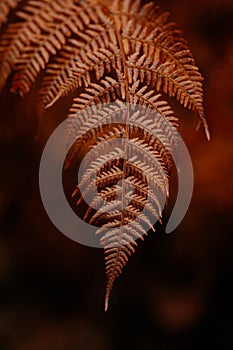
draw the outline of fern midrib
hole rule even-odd
[[[115,24],[116,35],[120,50],[122,62],[124,77],[125,88],[125,92],[127,108],[125,127],[124,149],[123,150],[124,154],[123,167],[122,192],[122,207],[121,214],[120,229],[120,233],[117,246],[117,253],[115,259],[114,265],[112,269],[111,275],[109,279],[105,300],[105,312],[108,308],[108,302],[113,283],[115,279],[117,272],[116,268],[118,264],[122,247],[121,243],[123,234],[123,228],[125,223],[124,216],[124,209],[126,205],[125,186],[125,179],[127,167],[127,153],[129,134],[129,124],[130,120],[129,103],[129,82],[127,65],[126,61],[126,57],[122,40],[122,37],[117,27],[117,13],[111,13],[111,15]]]

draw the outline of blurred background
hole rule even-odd
[[[0,192],[0,350],[104,350],[127,349],[189,350],[215,347],[221,349],[233,348],[232,333],[233,251],[232,247],[233,167],[232,131],[233,123],[233,0],[162,0],[156,2],[161,8],[171,13],[170,19],[176,22],[183,31],[205,80],[205,108],[212,138],[210,142],[206,141],[203,130],[195,132],[196,120],[192,114],[177,106],[182,118],[180,132],[188,147],[193,162],[195,181],[193,197],[187,214],[178,228],[170,236],[160,232],[151,235],[141,244],[114,286],[108,312],[104,313],[104,300],[105,278],[103,252],[99,249],[82,246],[68,239],[57,230],[50,221],[41,202],[38,183],[38,173],[40,158],[47,139],[58,124],[62,121],[70,103],[69,99],[58,103],[46,113],[39,140],[35,141],[36,125],[35,108],[38,86],[34,86],[30,94],[23,100],[9,92],[9,86],[0,94],[0,151],[1,157]]]

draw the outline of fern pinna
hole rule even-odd
[[[22,0],[1,0],[0,7],[1,40],[0,45],[0,89],[4,86],[9,77],[13,73],[11,90],[25,96],[42,71],[43,75],[38,102],[41,110],[50,107],[59,99],[67,94],[77,92],[69,112],[69,120],[68,135],[75,135],[76,140],[69,152],[66,162],[66,167],[73,163],[81,150],[87,143],[89,151],[85,172],[73,195],[77,200],[77,206],[83,201],[83,196],[97,187],[99,195],[92,197],[84,217],[85,221],[99,226],[100,242],[105,251],[107,282],[105,304],[106,310],[114,281],[119,276],[129,257],[135,250],[137,237],[142,239],[148,229],[155,230],[149,214],[161,221],[162,207],[161,202],[167,201],[169,194],[169,177],[172,161],[169,151],[174,145],[174,132],[177,128],[178,121],[164,96],[174,97],[185,107],[196,112],[209,139],[208,129],[203,110],[203,97],[202,78],[187,45],[176,25],[167,21],[168,13],[163,13],[151,2],[141,6],[140,1],[126,0]],[[140,113],[136,106],[146,107],[146,113]],[[145,211],[140,217],[140,221],[135,220],[144,209]],[[8,14],[12,14],[11,21],[7,22]],[[121,139],[120,144],[116,143],[116,139]]]

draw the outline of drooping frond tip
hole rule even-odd
[[[108,310],[109,300],[109,295],[106,295],[105,298],[105,312],[109,311]]]
[[[211,138],[210,135],[210,133],[207,121],[204,115],[203,115],[201,119],[199,119],[197,125],[196,130],[197,132],[200,128],[202,124],[203,125],[206,137],[209,142]]]

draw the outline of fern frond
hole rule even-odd
[[[177,147],[177,137],[178,119],[165,97],[174,98],[186,108],[195,111],[203,125],[208,139],[209,133],[204,113],[202,77],[186,42],[174,23],[168,22],[168,13],[162,13],[152,2],[142,6],[139,0],[66,0],[64,5],[64,0],[2,0],[0,7],[0,26],[7,21],[7,15],[16,6],[14,22],[3,26],[0,41],[0,90],[13,72],[12,90],[24,96],[42,73],[42,81],[39,93],[39,104],[40,110],[50,107],[63,96],[72,93],[76,94],[68,114],[67,141],[70,149],[65,162],[66,168],[73,164],[83,150],[87,150],[84,173],[72,195],[78,207],[89,195],[90,199],[83,220],[100,226],[97,232],[100,238],[100,244],[104,247],[107,279],[105,309],[108,308],[109,297],[115,280],[121,273],[129,258],[135,251],[136,239],[143,239],[149,229],[154,230],[155,219],[161,222],[163,208],[169,197],[169,177],[173,163],[172,152]]]
[[[77,6],[73,0],[66,0],[66,6],[64,6],[64,1],[59,0],[55,2],[48,1],[49,8],[43,7],[44,14],[40,13],[40,31],[35,35],[31,35],[30,40],[30,45],[20,51],[20,55],[15,68],[16,73],[13,80],[12,90],[19,90],[23,95],[29,91],[31,85],[36,79],[41,70],[45,69],[46,65],[49,61],[51,55],[55,55],[59,51],[66,45],[67,38],[69,38],[72,34],[81,35],[83,28],[90,23],[91,19],[95,20],[94,11],[90,12],[81,5]],[[34,11],[35,5],[33,0],[27,8],[28,15],[23,16],[27,24],[30,19],[31,15]],[[50,12],[45,13],[46,10]]]
[[[0,27],[7,21],[9,13],[10,13],[11,9],[15,8],[21,0],[2,0],[0,4]]]
[[[42,100],[41,104],[47,108],[54,104],[60,97],[66,95],[70,92],[81,86],[88,86],[91,80],[90,71],[94,72],[98,81],[103,76],[105,71],[110,72],[111,66],[116,68],[120,63],[118,50],[116,44],[116,38],[112,29],[113,24],[108,18],[103,23],[103,14],[99,13],[94,24],[91,23],[83,29],[83,30],[82,41],[78,40],[78,38],[73,38],[69,39],[68,43],[61,52],[59,56],[48,66],[44,80],[42,82],[42,86],[41,90]]]

